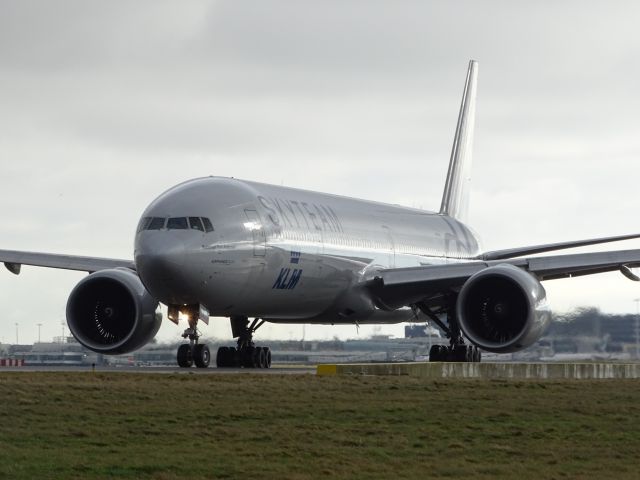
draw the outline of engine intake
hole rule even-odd
[[[67,322],[72,334],[82,345],[96,352],[106,354],[122,354],[131,352],[145,345],[156,335],[161,323],[161,316],[155,314],[158,303],[147,291],[136,274],[130,270],[121,268],[98,271],[88,276],[78,283],[69,296],[66,309]]]
[[[538,340],[550,322],[551,317],[547,302],[545,290],[541,283],[530,274],[510,264],[502,264],[487,268],[470,277],[463,286],[457,300],[457,315],[461,330],[470,341],[485,350],[500,353],[507,353],[522,350]]]

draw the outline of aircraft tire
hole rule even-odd
[[[250,354],[251,364],[251,368],[261,368],[261,362],[260,364],[262,349],[257,347],[253,347]]]
[[[272,361],[272,357],[270,348],[268,347],[262,347],[263,350],[265,355],[265,368],[271,368]]]
[[[239,352],[241,366],[245,368],[254,368],[253,361],[253,353],[254,349],[253,347],[249,347]]]
[[[234,347],[228,347],[228,359],[227,363],[229,367],[237,368],[241,367],[239,358],[240,358],[239,354],[236,348]]]
[[[228,355],[228,353],[229,347],[221,346],[223,347],[219,347],[217,352],[216,359],[216,366],[219,368],[224,368],[231,365],[228,364],[228,359],[230,355]]]
[[[468,350],[466,345],[455,345],[455,346],[452,353],[453,353],[452,357],[454,362],[466,362],[467,360],[467,356]]]
[[[198,344],[194,346],[193,355],[193,360],[197,368],[206,368],[209,366],[211,357],[209,347],[205,344]]]
[[[191,347],[191,345],[187,344],[183,344],[179,346],[177,353],[177,362],[179,367],[184,368],[190,368],[193,364],[193,353]]]
[[[258,347],[255,349],[256,361],[256,368],[262,368],[260,369],[266,368],[266,357],[265,352],[263,347]]]
[[[440,345],[432,345],[429,352],[429,361],[432,362],[440,362],[444,360],[444,356],[447,350]]]

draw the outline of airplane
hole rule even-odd
[[[177,350],[178,366],[208,368],[212,355],[207,345],[200,342],[199,322],[209,323],[210,317],[229,318],[236,347],[221,346],[216,353],[217,367],[270,368],[271,350],[255,344],[252,336],[264,323],[351,324],[377,324],[432,321],[445,332],[449,345],[434,345],[429,353],[430,361],[480,362],[482,351],[505,353],[522,350],[539,339],[552,318],[542,281],[620,270],[629,280],[640,281],[631,269],[640,266],[640,249],[542,256],[536,254],[609,242],[640,238],[640,234],[616,236],[482,252],[477,235],[465,223],[469,189],[478,63],[470,60],[441,205],[436,212],[230,178],[212,176],[188,180],[165,191],[146,208],[136,230],[133,260],[0,250],[0,261],[15,275],[26,265],[89,272],[70,292],[65,313],[71,333],[84,347],[102,354],[125,354],[140,348],[155,337],[163,317],[156,311],[160,303],[167,305],[169,321],[186,320],[185,341]]]

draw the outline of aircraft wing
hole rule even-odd
[[[8,270],[15,274],[19,274],[22,265],[36,266],[80,271],[91,272],[112,268],[123,267],[135,270],[135,265],[133,261],[127,260],[79,256],[71,255],[5,250],[0,250],[0,262],[3,262]]]
[[[619,270],[628,278],[636,281],[640,280],[630,269],[640,266],[640,249],[523,258],[489,261],[473,261],[448,264],[381,270],[374,279],[367,282],[367,286],[381,307],[392,309],[408,305],[461,288],[468,278],[486,268],[501,264],[511,264],[532,274],[541,281],[600,273]]]

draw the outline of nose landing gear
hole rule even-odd
[[[256,318],[249,326],[249,321],[247,317],[231,317],[231,323],[233,336],[238,338],[237,347],[228,347],[224,346],[219,348],[217,353],[216,362],[218,368],[237,368],[241,367],[248,368],[271,368],[271,352],[269,347],[256,346],[253,341],[253,333],[265,323],[264,321]]]
[[[180,368],[191,368],[194,364],[198,368],[207,368],[210,364],[211,356],[209,347],[205,344],[199,343],[200,334],[197,329],[198,315],[191,314],[188,318],[189,327],[182,333],[182,338],[189,339],[189,343],[180,345],[177,352],[177,362]]]

